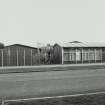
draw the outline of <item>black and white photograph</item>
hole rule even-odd
[[[0,105],[105,105],[105,0],[0,0]]]

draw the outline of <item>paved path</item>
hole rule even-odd
[[[59,71],[41,72],[21,73],[4,74],[0,74],[0,98],[9,99],[23,98],[32,97],[42,97],[51,96],[62,95],[66,95],[78,93],[92,92],[99,91],[105,91],[105,70],[71,70],[69,71]]]

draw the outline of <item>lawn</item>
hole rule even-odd
[[[13,69],[9,68],[9,69],[4,69],[7,70],[6,73],[4,70],[4,74],[0,74],[0,99],[8,100],[13,99],[29,98],[36,97],[56,96],[63,95],[74,94],[92,92],[101,91],[105,91],[105,69],[103,69],[105,66],[93,66],[88,68],[88,66],[83,66],[83,69],[82,66],[80,70],[77,65],[75,69],[70,66],[70,69],[69,66],[65,67],[64,67],[65,65],[61,67],[57,67],[53,68],[53,70],[48,67],[42,68],[44,67],[38,67],[40,68],[34,67],[31,69],[34,71],[40,71],[40,72],[30,72],[31,68],[29,67],[28,69],[27,67],[23,68],[16,68],[16,70],[20,73],[11,73],[11,72],[15,71],[13,67]],[[48,104],[49,105],[54,105],[55,100],[58,104],[56,105],[62,105],[64,104],[59,104],[59,101],[60,103],[68,101],[65,98],[60,100],[58,99],[56,99],[47,101],[47,99],[45,100],[38,101],[36,102],[40,102],[36,105],[47,105],[47,104],[42,104],[43,101],[46,103],[50,101],[53,101],[52,104]],[[89,98],[82,98],[78,99],[70,98],[69,102],[77,102],[82,99],[88,99],[101,100],[101,99]],[[23,105],[25,104],[27,105],[31,105],[32,102],[29,102],[29,104],[27,104],[23,102]],[[26,69],[28,73],[24,73],[24,72]],[[41,72],[43,71],[44,69],[46,72]],[[103,100],[105,97],[103,98],[101,95],[101,97]],[[8,72],[10,69],[10,72],[9,74]],[[81,104],[76,104],[79,105],[83,105]],[[49,72],[48,73],[47,71],[51,71]],[[76,101],[71,101],[74,100]],[[39,70],[41,69],[41,71]],[[73,68],[74,70],[72,70]],[[99,96],[98,98],[100,98]],[[66,101],[64,101],[65,99]],[[37,104],[33,104],[35,105]],[[65,103],[64,105],[66,105]],[[71,105],[73,105],[72,103]],[[76,105],[75,103],[74,105]],[[92,105],[94,105],[93,103]],[[101,105],[100,103],[99,105]],[[19,70],[21,71],[18,71]]]

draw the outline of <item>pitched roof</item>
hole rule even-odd
[[[74,42],[62,43],[57,44],[60,45],[62,47],[105,47],[105,43],[101,42],[85,42],[73,41]]]
[[[15,46],[26,47],[34,49],[38,49],[36,47],[26,46],[28,45],[16,44],[12,44],[14,45],[4,46],[6,47]]]

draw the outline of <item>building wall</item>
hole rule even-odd
[[[67,63],[80,63],[82,58],[81,57],[81,49],[77,48],[79,49],[73,48],[64,48],[63,51],[64,49],[63,54],[64,52],[63,57],[64,57],[63,61],[64,59],[64,64]]]
[[[62,63],[66,64],[79,63],[94,63],[101,62],[105,62],[105,48],[62,48],[64,49],[63,53],[64,51],[63,58],[64,62]]]
[[[20,46],[16,45],[12,45],[12,46],[5,47],[5,48],[0,50],[0,59],[1,63],[0,61],[0,66],[22,66],[35,65],[35,60],[36,60],[34,56],[35,56],[36,53],[37,55],[37,49],[32,48],[28,47]]]

